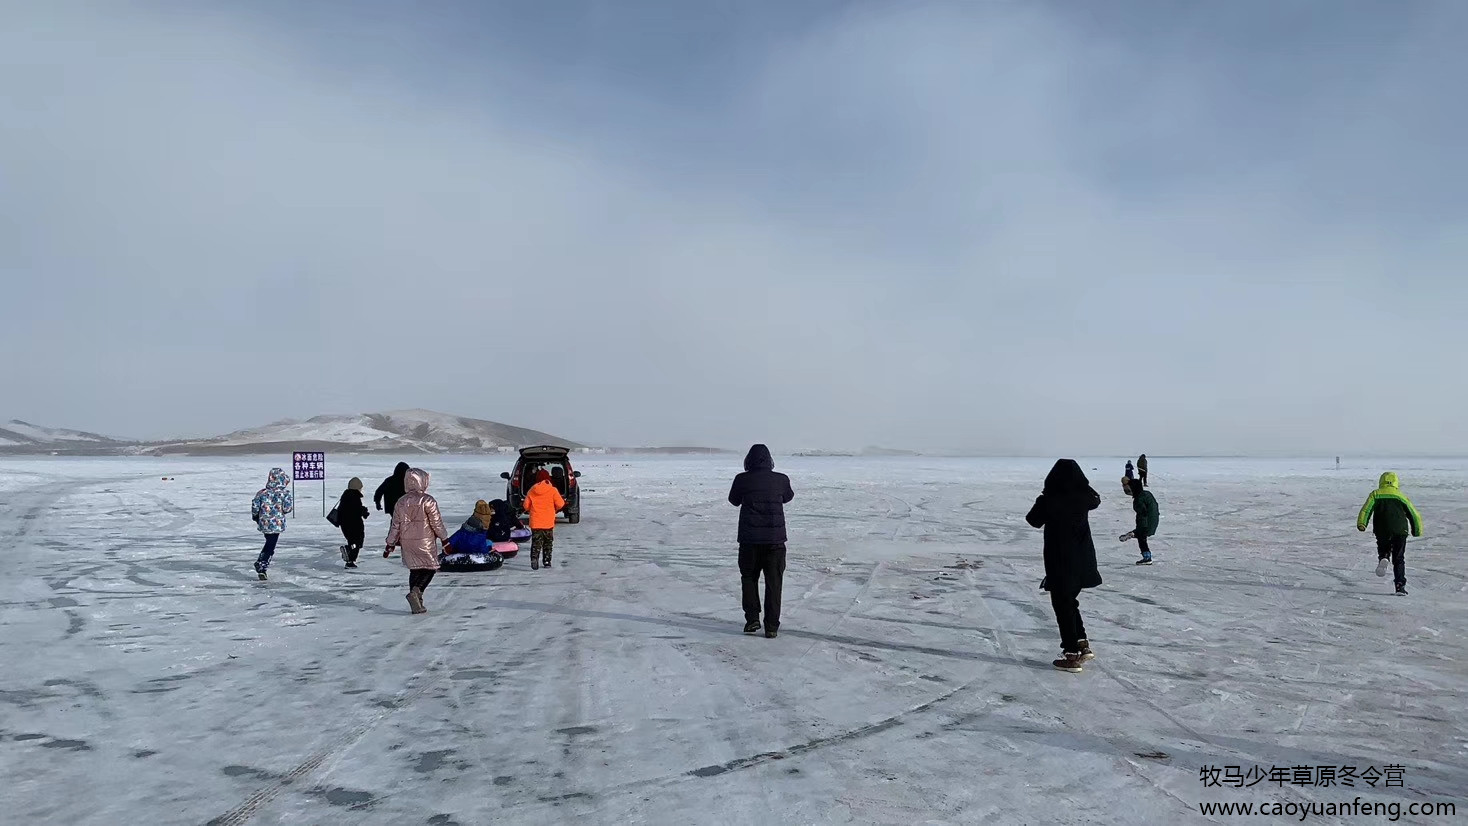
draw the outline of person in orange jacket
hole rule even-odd
[[[564,498],[552,483],[550,473],[542,468],[536,475],[536,484],[525,494],[523,506],[529,517],[529,524],[532,534],[532,542],[530,558],[532,569],[537,569],[542,565],[548,569],[551,565],[556,514],[567,506]]]

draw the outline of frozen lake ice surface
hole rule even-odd
[[[1134,518],[1119,485],[1122,459],[1081,460],[1104,502],[1091,518],[1104,584],[1080,599],[1096,658],[1078,675],[1051,668],[1060,644],[1042,578],[1041,535],[1022,520],[1052,460],[813,458],[777,460],[795,486],[780,638],[742,635],[733,509],[724,499],[740,458],[593,457],[583,462],[584,522],[557,528],[555,568],[532,573],[525,553],[493,573],[440,574],[427,591],[428,615],[408,614],[405,568],[379,553],[387,522],[374,511],[360,569],[342,570],[339,534],[321,517],[321,483],[300,484],[297,510],[264,583],[249,569],[261,543],[248,514],[250,498],[281,459],[11,459],[0,462],[0,528],[9,539],[0,633],[0,808],[7,823],[107,824],[866,823],[1136,823],[1229,822],[1200,812],[1201,802],[1313,804],[1459,802],[1468,788],[1468,585],[1464,585],[1468,463],[1457,461],[1349,462],[1337,473],[1332,461],[1152,460],[1152,482],[1163,516],[1152,568],[1135,567],[1136,545],[1116,542]],[[1408,598],[1374,575],[1375,543],[1353,523],[1380,470],[1396,470],[1425,518],[1426,538],[1408,542]],[[507,457],[420,457],[452,531],[477,499],[502,497]],[[1401,765],[1400,786],[1209,785],[1204,767],[1389,767]],[[357,474],[371,491],[399,457],[329,457],[331,499]],[[1320,814],[1306,822],[1385,822]]]

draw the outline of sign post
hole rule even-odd
[[[313,480],[320,480],[322,484],[323,496],[322,500],[323,516],[326,516],[326,488],[325,483],[326,475],[325,452],[302,452],[298,451],[293,453],[293,487],[296,480],[308,481]]]

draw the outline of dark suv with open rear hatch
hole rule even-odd
[[[579,480],[581,473],[573,469],[569,457],[570,449],[558,446],[543,445],[523,448],[519,452],[519,457],[512,471],[500,475],[507,480],[506,500],[517,514],[523,513],[524,495],[535,482],[535,477],[541,469],[550,472],[552,483],[561,493],[566,503],[563,512],[570,524],[579,524],[581,513]]]

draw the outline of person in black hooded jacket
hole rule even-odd
[[[341,495],[336,507],[340,524],[339,527],[347,543],[341,548],[342,556],[346,569],[357,568],[356,562],[365,540],[365,519],[371,514],[363,502],[363,484],[361,478],[353,477],[349,482],[347,488]]]
[[[512,533],[515,528],[523,526],[514,512],[504,500],[497,499],[488,502],[493,511],[493,515],[488,530],[488,538],[491,543],[502,543],[512,541]]]
[[[769,448],[762,444],[752,446],[744,461],[745,471],[735,477],[729,496],[729,502],[740,509],[738,532],[739,554],[738,560],[742,584],[742,599],[746,622],[744,633],[756,633],[760,628],[761,606],[758,587],[761,574],[765,577],[764,624],[766,638],[776,638],[780,622],[780,608],[783,574],[785,569],[787,536],[783,506],[794,499],[789,477],[774,471],[774,463]]]
[[[1032,527],[1044,529],[1044,555],[1045,577],[1040,586],[1049,591],[1061,636],[1063,655],[1053,663],[1058,669],[1079,673],[1083,661],[1094,658],[1079,610],[1078,597],[1081,590],[1103,584],[1097,566],[1096,553],[1089,525],[1089,512],[1099,507],[1101,500],[1099,495],[1090,485],[1078,463],[1069,458],[1057,461],[1045,479],[1043,491],[1025,518]]]
[[[405,487],[406,475],[411,467],[405,462],[401,462],[396,465],[393,475],[386,478],[376,490],[374,494],[374,500],[377,510],[384,511],[390,516],[392,515],[397,501],[405,495]]]

